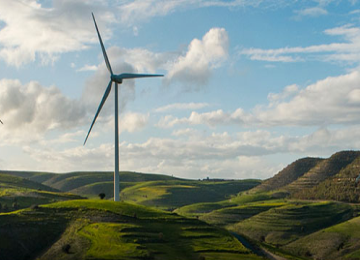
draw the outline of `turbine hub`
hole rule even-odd
[[[119,84],[121,84],[123,79],[119,77],[116,75],[111,75],[111,80]]]

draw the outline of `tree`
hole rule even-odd
[[[101,200],[105,198],[106,194],[105,196],[105,193],[101,193],[97,196],[99,196]]]
[[[19,207],[18,203],[16,202],[15,201],[12,205],[12,206],[14,209],[18,209]]]
[[[68,254],[70,253],[70,251],[71,245],[69,244],[64,244],[62,247],[62,251]]]

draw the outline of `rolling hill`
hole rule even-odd
[[[313,233],[285,246],[284,249],[290,252],[303,256],[310,256],[316,259],[360,259],[360,217],[357,217],[350,220],[321,230]]]
[[[354,160],[360,156],[360,152],[356,151],[343,151],[333,154],[329,159],[323,160],[317,164],[307,172],[288,185],[282,188],[282,189],[291,193],[291,194],[295,194],[298,192],[303,192],[314,187],[328,178],[332,177],[338,173],[342,169],[353,162]]]
[[[31,205],[48,203],[56,201],[60,201],[72,199],[80,199],[80,196],[62,192],[53,188],[47,186],[27,179],[11,175],[2,173],[0,173],[0,212],[5,212],[14,210],[22,208],[30,207]]]
[[[144,182],[124,189],[121,194],[123,199],[126,201],[133,202],[142,205],[157,207],[168,210],[172,210],[182,206],[200,202],[215,202],[230,198],[231,195],[235,195],[239,192],[250,189],[259,184],[261,182],[257,180],[225,181],[217,181],[205,180],[201,181],[185,180],[178,180],[174,181],[164,181]]]
[[[0,254],[14,260],[21,259],[40,259],[44,260],[71,259],[165,259],[191,260],[206,259],[246,259],[260,260],[261,258],[253,254],[225,230],[218,229],[198,220],[181,217],[175,214],[160,211],[146,207],[122,202],[118,203],[109,201],[91,200],[75,200],[46,205],[33,209],[28,209],[0,215]]]
[[[308,158],[299,159],[292,163],[282,170],[277,174],[271,178],[267,179],[258,186],[250,190],[249,193],[265,192],[279,189],[295,181],[302,176],[319,163],[325,159],[313,158],[308,157]]]
[[[250,189],[260,184],[261,180],[201,180],[193,180],[181,179],[166,175],[138,173],[134,172],[120,172],[120,196],[122,200],[143,205],[152,206],[168,210],[172,210],[178,207],[199,202],[207,202],[220,201],[236,195],[240,192]],[[99,193],[105,193],[107,200],[113,197],[113,172],[75,172],[63,174],[24,172],[8,172],[9,174],[26,177],[30,180],[37,180],[42,184],[57,190],[91,198],[97,198]]]
[[[269,256],[270,252],[280,255],[286,259],[345,259],[360,259],[360,236],[357,231],[360,222],[358,216],[360,209],[359,199],[360,191],[356,179],[360,173],[360,152],[352,151],[341,151],[326,159],[308,158],[299,159],[268,180],[186,180],[164,175],[122,172],[120,178],[122,203],[115,203],[104,200],[73,200],[81,197],[69,193],[95,198],[99,193],[106,192],[106,198],[111,199],[113,188],[113,172],[77,172],[65,174],[30,172],[12,172],[0,173],[0,203],[18,202],[23,209],[35,203],[44,205],[18,210],[11,208],[0,214],[0,252],[18,259],[170,259],[261,259],[246,248],[223,228],[233,232],[241,241],[246,240],[251,242],[254,252]],[[39,233],[43,232],[46,241],[37,242],[42,239]]]
[[[305,191],[299,191],[293,195],[294,198],[309,199],[321,199],[342,201],[349,202],[360,202],[360,183],[356,179],[360,174],[360,157],[357,157],[352,163],[348,164],[345,168],[341,169],[338,173],[333,176],[328,178],[314,187]]]

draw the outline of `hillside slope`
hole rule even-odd
[[[93,184],[99,182],[106,182],[113,181],[113,172],[71,172],[73,173],[60,174],[56,174],[51,178],[47,180],[42,184],[64,191],[68,191],[79,188],[86,185]],[[120,182],[141,182],[148,181],[171,180],[175,180],[178,179],[167,175],[155,174],[146,174],[134,172],[120,172]]]
[[[353,259],[360,259],[360,216],[347,221],[327,228],[304,237],[284,247],[285,250],[295,253],[301,256],[310,256],[315,259],[323,260],[330,259],[346,260]]]
[[[144,182],[124,189],[121,194],[123,200],[147,206],[153,206],[168,210],[170,210],[187,205],[200,202],[214,202],[223,200],[228,198],[231,196],[243,191],[248,190],[260,184],[262,182],[258,180],[217,181],[205,180],[204,181],[184,180],[177,180],[175,181],[164,181]]]
[[[146,259],[160,260],[167,259],[183,260],[214,259],[225,260],[240,259],[258,260],[263,259],[254,255],[237,240],[226,231],[215,228],[195,219],[187,219],[174,214],[168,213],[137,205],[96,200],[81,200],[56,203],[30,210],[26,210],[5,214],[0,214],[0,255],[14,260],[27,259],[55,260],[66,259]]]
[[[296,192],[293,197],[303,199],[313,199],[332,200],[348,202],[360,202],[360,183],[356,179],[360,174],[360,157],[359,157],[349,164],[334,176],[328,178],[322,182],[310,189]]]
[[[317,158],[313,158],[307,157],[309,158],[304,158],[297,160],[286,167],[273,177],[266,180],[260,185],[250,190],[249,193],[264,192],[270,191],[274,190],[279,189],[295,181],[306,173],[324,159]]]
[[[0,170],[0,173],[2,173],[19,177],[27,179],[35,182],[42,183],[56,175],[55,173],[42,172],[24,171],[10,171]]]
[[[328,178],[333,176],[337,174],[342,169],[353,162],[356,158],[360,156],[360,151],[343,151],[334,154],[328,159],[322,161],[317,164],[306,173],[293,182],[283,188],[283,190],[290,192],[291,194],[295,194],[297,192],[303,192],[317,185]]]
[[[61,192],[55,189],[33,181],[23,178],[11,175],[0,173],[0,212],[6,212],[22,208],[25,208],[35,204],[43,204],[58,201],[73,199],[79,199],[82,197],[75,195]]]

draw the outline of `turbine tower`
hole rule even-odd
[[[114,183],[114,201],[120,201],[119,180],[119,146],[118,115],[118,85],[122,83],[124,79],[129,79],[149,77],[161,77],[164,75],[154,74],[137,74],[131,73],[113,74],[113,72],[104,46],[96,23],[95,18],[93,12],[92,15],[97,33],[101,47],[105,62],[107,68],[110,73],[110,80],[101,101],[84,142],[84,146],[85,145],[90,133],[97,118],[111,90],[113,81],[115,84],[115,160]]]

